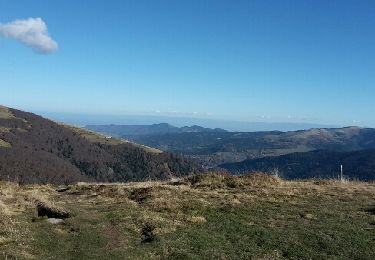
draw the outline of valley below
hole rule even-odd
[[[362,180],[375,180],[375,129],[355,127],[331,128],[320,128],[287,132],[275,131],[253,132],[229,132],[222,129],[212,129],[195,126],[178,128],[167,124],[155,124],[153,125],[111,125],[85,126],[91,130],[113,136],[184,156],[206,169],[213,169],[229,171],[233,174],[241,174],[247,172],[258,171],[270,173],[276,172],[286,179],[331,178],[336,178],[340,173],[340,168],[342,164],[346,178]]]

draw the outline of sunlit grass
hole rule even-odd
[[[81,183],[77,185],[65,186],[40,185],[22,186],[6,183],[0,184],[0,204],[3,214],[0,230],[6,228],[11,231],[1,233],[4,243],[0,243],[0,251],[22,258],[28,256],[40,259],[153,259],[323,259],[331,258],[350,259],[373,259],[375,255],[374,251],[375,219],[375,183],[354,182],[342,183],[334,180],[320,181],[287,181],[261,174],[233,177],[229,175],[213,173],[205,176],[190,177],[171,182],[151,182],[104,184]],[[72,217],[57,225],[49,224],[45,218],[35,218],[35,201],[41,201],[70,212]],[[146,227],[152,227],[152,241],[146,243],[142,234]]]
[[[7,119],[12,118],[14,117],[12,113],[11,112],[8,108],[0,105],[0,119]]]

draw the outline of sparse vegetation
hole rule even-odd
[[[162,151],[158,149],[139,144],[123,139],[119,138],[115,138],[111,136],[108,136],[91,131],[87,129],[71,126],[72,125],[60,124],[63,126],[74,131],[91,142],[109,145],[130,144],[134,145],[138,148],[144,149],[146,152],[157,153],[162,153]]]
[[[352,182],[344,183],[335,180],[313,181],[285,181],[260,173],[235,177],[229,175],[212,173],[207,175],[187,177],[175,182],[148,182],[117,184],[96,184],[82,183],[66,186],[41,185],[23,186],[7,183],[0,183],[1,230],[0,249],[2,256],[24,259],[176,259],[324,259],[330,258],[345,259],[374,259],[375,235],[375,217],[374,213],[375,197],[375,183]],[[71,217],[58,224],[51,224],[43,217],[34,218],[37,201],[42,201],[54,208],[59,208],[71,213]]]
[[[136,202],[141,203],[152,197],[151,196],[152,188],[150,187],[140,187],[142,188],[137,188],[133,190],[130,194],[129,199],[130,199]]]
[[[0,119],[8,119],[14,117],[12,113],[11,112],[8,108],[0,105]]]
[[[0,133],[9,133],[11,129],[12,128],[5,127],[1,127],[0,125]]]
[[[272,185],[279,185],[280,179],[274,176],[269,175],[262,173],[258,173],[246,174],[239,176],[234,176],[227,173],[217,173],[213,172],[208,174],[200,175],[195,175],[185,178],[193,187],[208,187],[213,189],[222,188],[235,188],[258,187],[266,187]]]
[[[1,139],[0,140],[0,147],[9,148],[11,148],[11,144]]]

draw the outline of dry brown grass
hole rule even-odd
[[[2,182],[0,184],[0,253],[1,251],[0,257],[6,257],[10,259],[15,258],[32,258],[29,252],[30,248],[25,239],[31,239],[29,230],[25,227],[24,222],[20,222],[19,218],[26,210],[29,205],[29,203],[23,195],[23,188],[14,183]]]
[[[11,148],[11,144],[1,139],[0,140],[0,147],[9,148]]]
[[[269,230],[286,225],[290,225],[291,221],[319,222],[323,216],[320,212],[323,208],[329,216],[329,209],[337,203],[344,205],[357,205],[356,200],[370,202],[375,200],[375,186],[371,183],[353,182],[343,183],[335,180],[319,181],[284,181],[277,178],[259,173],[235,177],[224,174],[211,173],[203,176],[193,176],[174,182],[104,183],[80,183],[76,185],[64,186],[42,185],[19,186],[11,183],[0,183],[0,231],[0,251],[15,252],[21,243],[26,245],[14,256],[32,258],[30,247],[35,232],[40,232],[36,227],[42,227],[50,230],[48,234],[54,234],[63,239],[74,239],[74,234],[90,236],[95,231],[107,241],[106,250],[130,250],[135,243],[140,243],[142,228],[147,224],[154,226],[155,237],[167,237],[183,230],[208,225],[222,213],[233,218],[232,211],[238,213],[239,219],[230,223],[254,227],[264,226]],[[53,208],[66,209],[75,214],[65,224],[52,227],[43,220],[33,223],[25,221],[25,216],[34,210],[38,200]],[[366,210],[374,210],[367,206],[351,213],[354,219],[364,216]],[[258,259],[278,259],[280,251],[259,255]],[[340,218],[340,214],[347,214],[346,211],[340,212],[335,208],[338,213],[335,217]],[[260,213],[257,208],[266,210]],[[88,240],[80,243],[92,243]],[[321,201],[322,205],[314,201]],[[25,237],[31,240],[26,241]]]
[[[11,128],[4,127],[0,126],[0,133],[9,133],[11,129]]]
[[[35,259],[31,253],[32,250],[30,245],[33,240],[33,235],[30,229],[31,219],[25,219],[25,216],[30,212],[35,212],[33,215],[37,216],[35,211],[37,204],[40,203],[55,210],[63,211],[64,210],[53,202],[51,194],[54,190],[51,185],[39,186],[35,185],[31,186],[19,186],[18,184],[10,182],[0,182],[0,253],[1,251],[0,258],[17,259]]]
[[[139,144],[131,142],[127,140],[119,138],[111,137],[110,138],[105,135],[91,131],[90,130],[74,126],[63,124],[61,123],[59,124],[69,129],[74,131],[91,142],[99,143],[103,144],[112,145],[126,144],[130,144],[137,147],[142,149],[150,153],[162,153],[162,151],[158,149]]]
[[[239,176],[234,176],[227,173],[217,173],[213,172],[203,175],[198,175],[187,177],[183,183],[187,183],[195,187],[200,187],[198,188],[207,187],[213,189],[224,188],[222,189],[231,188],[238,188],[261,187],[266,187],[278,185],[282,182],[279,178],[262,173],[252,173],[246,174]]]
[[[60,125],[69,129],[72,130],[77,133],[81,136],[87,139],[88,141],[98,143],[112,145],[116,145],[126,143],[126,142],[120,139],[112,138],[106,138],[106,136],[89,130],[82,128],[74,126],[61,123],[59,123]]]
[[[5,119],[13,118],[14,117],[12,113],[11,112],[8,108],[0,105],[0,118]]]

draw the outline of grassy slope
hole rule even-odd
[[[192,178],[177,185],[169,183],[155,182],[105,185],[85,184],[70,186],[70,190],[58,193],[55,186],[29,186],[21,187],[6,183],[0,184],[0,237],[0,251],[5,255],[23,258],[50,259],[146,259],[152,258],[199,259],[217,258],[226,259],[240,258],[245,259],[324,259],[328,258],[349,259],[375,259],[375,184],[354,182],[342,183],[331,181],[288,182],[265,178],[263,176],[238,178],[214,175],[209,177]],[[72,212],[74,216],[57,225],[50,224],[44,219],[34,219],[34,199],[51,202]],[[150,243],[142,243],[141,229],[147,222],[155,226],[156,240]]]
[[[73,126],[65,124],[60,124],[63,126],[69,129],[74,131],[88,140],[95,143],[98,143],[110,145],[115,145],[127,143],[130,143],[136,147],[143,149],[147,152],[154,153],[162,153],[162,151],[158,149],[154,148],[128,141],[124,139],[114,138],[106,138],[106,136],[86,129]]]
[[[6,119],[14,117],[7,107],[6,107],[0,105],[0,118],[5,119]]]
[[[7,110],[9,109],[0,105],[0,119],[7,119],[13,117],[13,116],[9,110]],[[0,147],[10,148],[12,146],[9,143],[1,139],[0,140]],[[0,133],[3,132],[9,132],[9,128],[1,127],[0,128]]]

